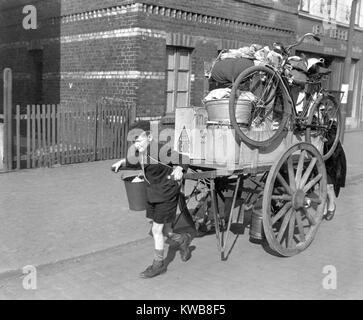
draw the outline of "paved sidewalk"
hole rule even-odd
[[[16,270],[28,265],[40,265],[86,254],[138,240],[146,237],[149,228],[144,212],[136,212],[128,210],[128,204],[123,183],[120,178],[121,174],[114,174],[110,169],[113,160],[63,166],[61,167],[36,169],[0,174],[0,273],[11,270]]]
[[[0,230],[0,273],[14,270],[18,270],[27,265],[43,265],[104,250],[148,238],[149,227],[144,212],[134,212],[129,210],[123,183],[120,179],[120,174],[111,173],[110,167],[114,160],[63,166],[49,169],[36,169],[0,174],[0,215],[1,219]],[[347,184],[363,178],[363,131],[346,133],[344,144],[348,162]]]
[[[358,179],[363,179],[363,130],[361,131],[356,131],[346,132],[345,134],[343,146],[347,159],[347,184]]]
[[[201,301],[206,299],[222,301],[229,299],[363,299],[363,253],[361,249],[363,224],[361,193],[363,181],[348,185],[337,202],[337,216],[330,222],[323,221],[311,246],[301,253],[293,257],[287,258],[276,257],[268,253],[260,246],[249,241],[248,230],[238,238],[227,261],[220,260],[217,248],[215,235],[194,239],[192,243],[193,251],[191,260],[185,263],[181,261],[178,252],[175,256],[171,251],[167,273],[152,279],[140,279],[139,274],[152,260],[152,239],[149,238],[77,258],[37,267],[37,288],[33,290],[24,290],[22,285],[24,276],[19,272],[7,278],[0,276],[0,299],[131,299],[192,300]],[[332,266],[336,271],[336,288],[328,290],[323,285],[327,282],[326,277],[332,274]],[[231,235],[229,246],[233,241],[236,235]]]

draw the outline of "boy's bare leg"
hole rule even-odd
[[[154,277],[163,273],[166,272],[166,265],[164,265],[164,241],[163,230],[164,224],[159,224],[155,222],[154,221],[152,227],[152,231],[154,242],[154,255],[153,264],[147,267],[145,271],[140,274],[142,278],[149,278]]]
[[[153,221],[152,230],[154,240],[154,244],[155,250],[162,251],[164,250],[164,239],[163,232],[164,224],[159,224]]]

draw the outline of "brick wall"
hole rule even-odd
[[[171,45],[191,48],[193,50],[192,57],[192,73],[194,77],[191,87],[191,105],[200,105],[205,89],[204,64],[213,61],[220,49],[236,48],[253,43],[259,43],[265,45],[270,45],[277,40],[286,43],[291,43],[295,39],[297,4],[293,6],[294,1],[286,3],[285,7],[275,10],[272,1],[265,1],[264,7],[256,7],[245,1],[196,1],[158,1],[146,0],[147,6],[144,6],[144,13],[140,15],[140,19],[138,24],[141,28],[163,30],[167,33],[164,46]],[[159,50],[148,50],[149,54],[154,55],[156,59],[162,56]],[[167,97],[159,92],[158,96],[161,104],[165,103]],[[212,21],[216,17],[233,20],[229,22]],[[144,98],[140,96],[140,112],[144,110]],[[158,82],[154,81],[154,91],[161,90]],[[177,8],[174,12],[166,12],[167,8]],[[270,7],[266,6],[266,2],[270,2]],[[152,102],[159,106],[154,98]],[[163,63],[159,64],[162,72]],[[146,103],[149,97],[145,97]],[[198,17],[194,19],[196,13]]]
[[[50,20],[50,18],[60,16],[60,0],[50,0],[46,1],[35,1],[31,2],[37,9],[38,26],[36,30],[25,30],[23,27],[23,20],[26,15],[22,13],[23,6],[13,7],[11,9],[0,11],[0,52],[1,88],[3,85],[2,72],[5,67],[12,68],[13,74],[13,104],[51,103],[58,103],[60,94],[59,78],[60,66],[60,44],[59,40],[60,32],[60,25],[59,20]],[[43,60],[43,69],[36,71],[35,65],[36,55],[33,50],[42,50]],[[37,72],[47,75],[40,83],[41,87],[39,89],[37,78]],[[0,89],[0,113],[2,110],[2,105],[3,93]],[[40,97],[36,92],[42,89],[42,94]],[[57,80],[49,76],[53,74]]]
[[[193,81],[191,85],[191,105],[199,105],[205,91],[204,64],[213,60],[221,49],[234,48],[255,43],[270,45],[275,41],[290,42],[295,38],[296,26],[297,1],[280,0],[277,4],[271,0],[256,1],[250,0],[187,0],[142,0],[135,6],[135,1],[103,0],[52,0],[36,2],[40,23],[38,30],[27,32],[20,25],[23,16],[17,8],[2,14],[0,33],[0,68],[11,67],[16,75],[14,95],[14,103],[32,103],[32,77],[28,51],[31,47],[43,49],[43,92],[42,99],[43,103],[74,102],[86,102],[91,108],[98,99],[106,99],[112,103],[127,104],[137,107],[138,116],[161,116],[165,114],[166,94],[166,45],[189,47],[192,51],[192,67]]]
[[[162,5],[167,7],[171,7],[187,11],[191,11],[204,14],[238,20],[253,23],[262,24],[268,26],[284,28],[295,30],[296,26],[298,0],[288,0],[280,1],[277,3],[271,0],[223,0],[225,1],[217,0],[144,0],[141,2],[156,5]]]

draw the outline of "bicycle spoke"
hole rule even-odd
[[[262,101],[262,100],[266,92],[270,85],[272,80],[274,79],[272,78],[270,78],[270,82],[266,85],[264,90],[262,94],[260,95],[261,97],[258,102],[262,102],[264,105],[264,101]]]

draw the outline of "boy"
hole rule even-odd
[[[140,275],[144,278],[151,278],[166,272],[167,267],[164,262],[164,246],[165,242],[164,235],[168,238],[172,246],[179,248],[182,261],[188,261],[192,255],[189,246],[192,239],[191,235],[187,233],[181,234],[174,233],[171,226],[175,219],[180,190],[180,186],[177,181],[181,180],[188,166],[188,160],[185,156],[180,162],[180,155],[173,150],[169,150],[169,158],[172,161],[160,161],[162,154],[154,155],[150,153],[150,145],[153,140],[153,136],[150,131],[150,122],[146,121],[140,121],[131,126],[129,130],[138,129],[142,129],[133,145],[138,152],[138,162],[132,165],[128,159],[122,159],[112,165],[115,172],[117,172],[121,166],[138,169],[143,169],[144,176],[146,183],[147,206],[146,213],[146,217],[152,220],[152,233],[154,241],[154,259],[152,265],[148,266]]]

